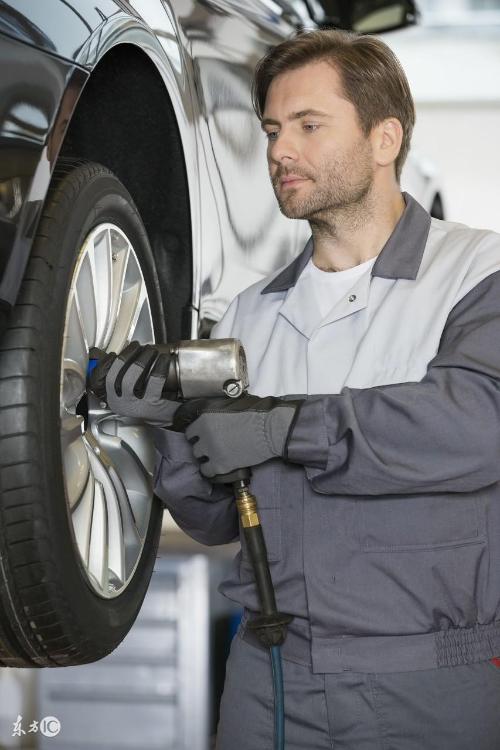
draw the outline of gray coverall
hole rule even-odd
[[[493,658],[500,655],[500,234],[433,219],[410,195],[404,194],[407,207],[372,267],[317,327],[308,319],[308,300],[301,296],[300,276],[313,251],[312,237],[294,262],[240,293],[213,332],[213,338],[239,337],[247,353],[252,394],[307,397],[295,425],[288,451],[290,462],[274,459],[253,468],[252,490],[257,495],[279,610],[295,615],[283,648],[287,748],[366,750],[500,750],[500,670]],[[242,624],[231,646],[218,735],[218,750],[272,750],[273,704],[269,658],[244,627],[259,605],[243,537],[230,574],[218,589],[245,609]],[[157,465],[155,490],[182,529],[203,544],[222,544],[238,539],[238,518],[229,487],[214,486],[201,476],[184,435],[156,429]]]

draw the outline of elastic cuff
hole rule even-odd
[[[326,469],[329,451],[328,435],[326,428],[323,399],[305,401],[299,408],[295,422],[292,426],[288,442],[286,456],[288,461],[320,469]]]

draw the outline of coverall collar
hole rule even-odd
[[[423,255],[431,223],[431,218],[429,214],[409,193],[402,192],[406,206],[390,237],[380,252],[371,271],[371,275],[391,279],[404,279],[415,280],[417,276]],[[313,240],[311,236],[300,254],[262,290],[261,294],[286,291],[295,285],[297,281],[313,253]]]

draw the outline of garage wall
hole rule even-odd
[[[448,106],[423,104],[418,107],[418,127],[415,131],[415,144],[431,158],[438,168],[446,201],[446,218],[481,228],[488,228],[500,232],[500,148],[491,147],[498,141],[500,130],[500,105],[479,104],[472,109],[466,105],[452,104]]]
[[[417,152],[430,158],[437,169],[443,189],[447,218],[482,228],[488,228],[500,231],[500,28],[450,27],[440,28],[418,28],[386,35],[384,39],[398,56],[408,76],[416,104],[417,119],[412,146]]]

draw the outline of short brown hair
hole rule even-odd
[[[336,69],[340,77],[345,96],[355,107],[362,130],[367,137],[373,127],[388,117],[395,117],[400,121],[403,131],[402,145],[395,163],[396,177],[399,183],[402,168],[408,154],[415,118],[414,103],[406,76],[397,58],[388,46],[378,38],[335,29],[319,29],[310,31],[302,31],[273,47],[256,65],[252,87],[252,103],[258,118],[262,119],[269,87],[273,79],[281,73],[301,67],[311,62],[326,61]]]

